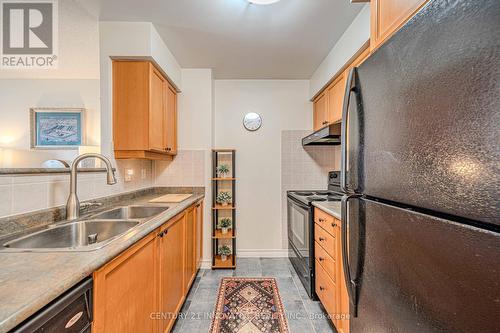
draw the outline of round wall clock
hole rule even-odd
[[[260,115],[256,113],[252,112],[251,113],[247,113],[244,117],[243,122],[244,127],[248,130],[251,131],[255,131],[259,129],[261,127],[262,123],[262,119]]]

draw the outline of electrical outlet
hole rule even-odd
[[[125,175],[124,180],[125,182],[129,182],[132,181],[133,176],[134,174],[134,170],[132,169],[125,169]]]
[[[143,180],[147,178],[147,170],[143,168],[142,170],[141,168],[141,179],[143,179]]]

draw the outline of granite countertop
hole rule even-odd
[[[63,293],[141,239],[173,217],[205,196],[201,194],[195,194],[180,203],[166,204],[170,208],[149,221],[145,222],[120,236],[108,245],[94,251],[80,252],[0,252],[0,333],[7,332],[29,317]],[[161,195],[157,193],[149,193],[116,203],[115,206],[146,203],[150,200]]]
[[[313,205],[318,208],[331,215],[340,220],[341,218],[341,205],[340,201],[326,201],[320,202],[322,201],[316,201],[318,202],[313,202]]]

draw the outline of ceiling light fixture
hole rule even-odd
[[[247,0],[249,3],[259,5],[269,5],[281,1],[279,0]]]

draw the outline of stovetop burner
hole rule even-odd
[[[315,191],[315,194],[318,195],[333,195],[334,193],[330,191]]]
[[[306,197],[306,200],[311,202],[314,201],[326,201],[327,199],[327,198],[323,196],[313,195],[311,196]]]
[[[312,202],[317,201],[325,201],[336,202],[341,201],[342,194],[332,189],[327,190],[308,190],[292,191],[288,191],[289,195],[302,202],[306,204],[311,205]]]
[[[314,192],[299,191],[297,192],[292,192],[295,194],[301,196],[310,196],[314,195]]]
[[[332,195],[328,195],[327,198],[328,201],[341,201],[341,197],[342,198],[340,195],[336,195],[334,194]]]

